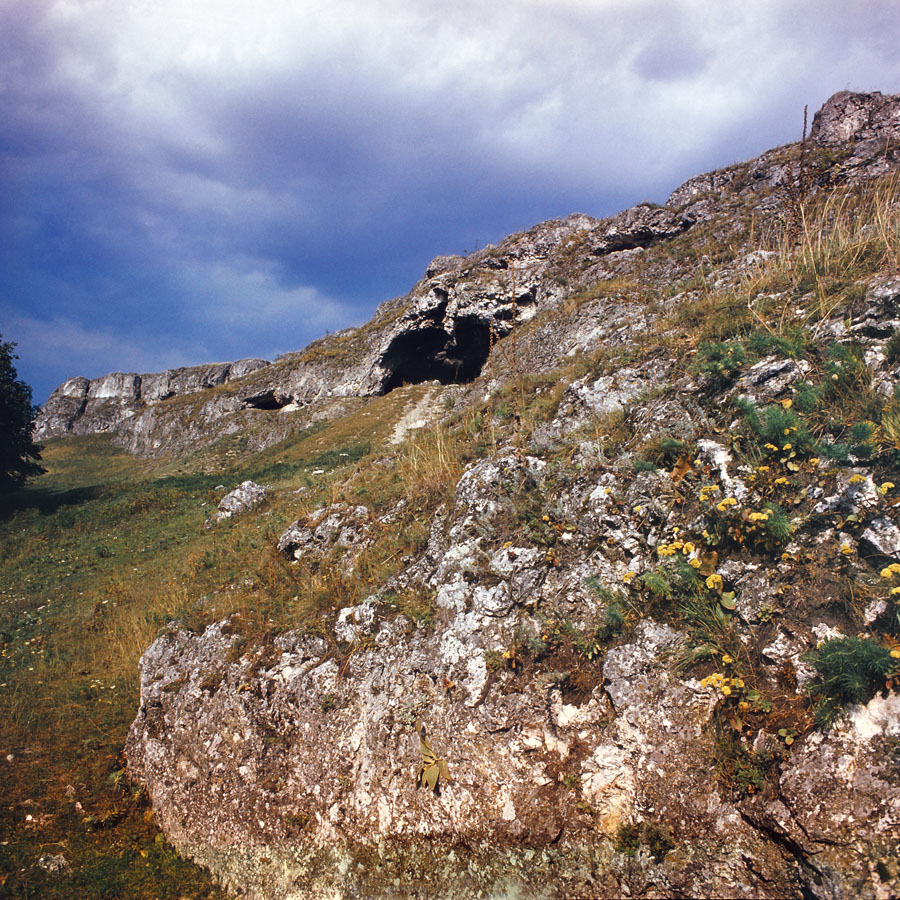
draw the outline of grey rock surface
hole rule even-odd
[[[900,802],[898,699],[886,691],[842,713],[831,731],[814,730],[806,690],[816,675],[808,656],[821,643],[884,621],[887,602],[850,610],[844,573],[857,557],[900,553],[892,508],[868,468],[784,457],[784,485],[762,471],[782,465],[716,412],[741,391],[760,403],[785,401],[809,373],[804,364],[770,356],[725,388],[679,364],[669,346],[648,355],[666,315],[691,315],[706,290],[730,290],[768,261],[743,252],[716,270],[716,284],[694,287],[700,251],[680,252],[699,228],[741,248],[747,213],[768,224],[778,223],[801,174],[817,187],[876,176],[899,165],[895,150],[898,98],[840,93],[816,117],[809,140],[685,182],[662,208],[645,203],[605,221],[578,214],[543,224],[465,257],[437,256],[408,295],[382,304],[370,324],[328,336],[300,352],[230,378],[215,367],[177,382],[123,375],[67,381],[54,400],[59,431],[109,430],[135,453],[179,452],[239,432],[264,445],[339,409],[412,383],[452,383],[458,410],[477,397],[487,425],[503,390],[570,360],[567,381],[543,387],[561,400],[535,443],[510,440],[470,461],[425,528],[430,536],[362,601],[324,615],[313,634],[295,629],[260,637],[235,614],[196,633],[173,626],[149,647],[141,660],[141,701],[126,744],[129,772],[146,789],[167,839],[248,898],[437,897],[599,898],[614,897],[880,898],[900,895],[896,834]],[[354,576],[367,550],[398,521],[353,501],[318,508],[283,531],[277,549],[302,567]],[[840,341],[860,340],[890,382],[886,345],[897,317],[897,285],[886,277],[855,293],[855,326],[833,316],[812,326]],[[729,673],[734,690],[749,659],[760,689],[748,713],[709,677]],[[449,771],[435,792],[423,788],[419,722]],[[635,465],[664,436],[685,441],[691,452],[677,461]],[[759,522],[773,497],[785,505],[779,541],[769,541]],[[621,426],[610,451],[595,424],[605,417]],[[420,622],[403,614],[401,596],[430,611]],[[697,589],[679,596],[679,579]]]
[[[218,523],[235,515],[243,514],[256,508],[265,501],[267,494],[267,489],[251,480],[246,480],[236,488],[225,495],[219,503],[217,511],[207,521],[207,525]]]
[[[224,363],[170,370],[164,373],[146,375],[115,373],[91,380],[81,377],[69,379],[53,392],[42,408],[36,420],[35,437],[40,440],[71,434],[114,432],[128,422],[127,430],[135,426],[129,421],[138,418],[146,407],[168,399],[196,393],[241,377],[268,365],[263,359],[246,359],[233,363]]]
[[[164,831],[180,850],[211,868],[225,884],[255,898],[315,898],[341,895],[578,897],[643,896],[778,897],[880,897],[900,884],[887,863],[900,790],[900,774],[883,750],[897,730],[896,698],[853,709],[832,733],[799,740],[761,793],[741,797],[719,788],[710,771],[716,756],[716,690],[678,669],[689,635],[650,616],[640,618],[628,638],[597,658],[556,656],[534,669],[508,665],[511,647],[542,641],[559,620],[587,633],[602,619],[608,599],[589,590],[588,575],[616,585],[655,565],[655,548],[666,535],[665,498],[672,479],[664,472],[623,475],[614,468],[587,471],[560,490],[546,461],[510,451],[472,463],[459,481],[452,506],[437,512],[426,551],[384,589],[432,594],[437,613],[431,626],[416,627],[378,594],[337,614],[334,633],[345,649],[317,636],[286,632],[268,646],[243,643],[239,618],[222,621],[195,635],[181,630],[161,636],[146,652],[141,663],[141,706],[126,745],[130,772],[147,788]],[[357,545],[368,510],[335,505],[286,531],[279,549],[302,555]],[[548,520],[577,522],[552,558],[539,547],[499,540],[511,511],[531,491],[547,498]],[[799,692],[803,689],[802,655],[819,640],[841,633],[814,619],[804,632],[798,622],[762,651],[775,672],[794,662]],[[415,722],[424,722],[435,752],[447,761],[451,776],[436,795],[416,785],[422,761]],[[712,477],[736,494],[735,460],[723,447],[709,440],[700,451]],[[720,570],[746,591],[778,602],[759,566],[735,563]],[[647,847],[637,854],[622,850],[622,828],[637,828]],[[873,887],[871,872],[880,872],[884,889]],[[760,618],[748,599],[747,619]],[[644,513],[656,501],[661,514]]]

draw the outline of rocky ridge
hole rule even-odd
[[[57,388],[43,406],[36,422],[35,439],[41,440],[64,435],[115,432],[126,427],[128,422],[148,407],[178,397],[194,394],[225,384],[269,365],[266,360],[253,358],[231,362],[176,369],[154,374],[114,373],[92,380],[80,376],[69,379]]]
[[[648,274],[644,251],[696,232],[698,243],[712,236],[740,240],[745,226],[738,212],[764,220],[782,214],[788,186],[798,183],[796,146],[769,151],[756,159],[691,179],[673,192],[663,207],[643,203],[603,221],[579,214],[544,223],[470,255],[436,257],[409,294],[382,304],[368,325],[330,335],[269,365],[257,359],[149,376],[114,374],[92,381],[71,378],[53,393],[38,417],[36,436],[41,440],[72,433],[114,432],[115,443],[141,455],[179,454],[239,431],[254,431],[256,448],[266,446],[330,413],[327,406],[337,398],[374,396],[406,383],[467,383],[497,367],[505,337],[536,316],[547,323],[533,334],[530,348],[515,350],[524,365],[548,369],[570,354],[592,348],[600,338],[608,342],[632,340],[657,315],[653,310],[628,308],[617,292],[591,294],[605,281],[638,277],[658,284],[690,279],[696,268],[678,252]],[[809,141],[801,150],[805,175],[819,186],[880,175],[897,165],[897,97],[843,93],[836,95],[815,115]]]
[[[863,391],[871,415],[892,409],[900,362],[892,341],[900,326],[900,279],[885,266],[860,276],[834,307],[800,322],[810,344],[828,339],[831,350],[800,353],[795,332],[763,337],[758,360],[740,338],[708,345],[690,367],[662,342],[647,358],[641,343],[653,323],[708,292],[690,285],[699,241],[733,239],[734,253],[705,263],[723,292],[768,260],[744,242],[740,214],[785,216],[798,188],[802,155],[811,190],[878,177],[900,166],[895,144],[900,97],[841,93],[815,115],[809,146],[786,148],[683,184],[663,208],[644,205],[603,223],[581,216],[542,225],[467,258],[437,258],[410,296],[382,305],[371,326],[331,338],[228,387],[231,404],[261,396],[309,411],[328,397],[388,391],[404,380],[472,381],[454,400],[469,405],[519,370],[539,372],[580,353],[610,352],[561,387],[553,413],[522,442],[514,425],[503,444],[468,463],[445,504],[430,513],[428,544],[364,601],[332,612],[314,633],[294,629],[256,639],[236,615],[194,633],[173,626],[148,649],[141,662],[141,705],[126,747],[131,775],[146,787],[163,832],[181,851],[207,866],[230,888],[258,898],[403,897],[589,898],[662,896],[884,898],[900,894],[896,831],[900,807],[900,699],[890,678],[837,712],[831,728],[815,727],[808,691],[819,683],[816,650],[840,638],[896,647],[895,567],[900,572],[900,537],[887,416],[866,439],[839,448],[837,433],[814,443],[797,412],[832,392],[836,409]],[[397,524],[399,512],[341,501],[314,510],[284,531],[277,549],[301,566],[333,565],[350,578],[366,548]],[[420,779],[430,760],[416,731],[419,722],[449,771],[431,792]],[[487,354],[474,372],[461,348],[481,346],[487,333]],[[338,362],[349,347],[363,361],[343,376]],[[786,310],[815,295],[769,296]],[[430,348],[427,367],[409,352],[416,344]]]

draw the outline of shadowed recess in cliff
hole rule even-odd
[[[449,332],[433,325],[414,331],[401,333],[393,340],[382,358],[381,364],[388,372],[382,386],[382,392],[386,393],[405,384],[415,384],[435,380],[443,384],[468,383],[478,377],[489,356],[491,345],[491,330],[490,325],[475,317],[459,317],[454,323],[453,331]]]
[[[291,402],[291,397],[281,397],[277,396],[275,390],[271,389],[243,399],[242,404],[243,408],[251,408],[265,410],[278,410],[283,408]]]

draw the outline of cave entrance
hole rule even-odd
[[[455,321],[453,333],[449,333],[433,325],[399,335],[391,342],[380,363],[389,372],[382,386],[382,392],[386,393],[405,384],[416,384],[435,379],[442,384],[469,383],[479,376],[489,356],[491,345],[491,330],[488,324],[474,317],[461,317]]]
[[[291,401],[291,397],[281,398],[277,398],[274,389],[252,396],[243,399],[242,404],[243,408],[251,408],[263,410],[279,410],[288,405]]]

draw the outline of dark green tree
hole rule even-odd
[[[0,493],[9,491],[23,484],[27,478],[46,471],[39,463],[41,447],[33,443],[32,436],[37,408],[32,404],[32,388],[18,378],[13,360],[18,358],[13,352],[16,344],[3,341],[0,334]]]

